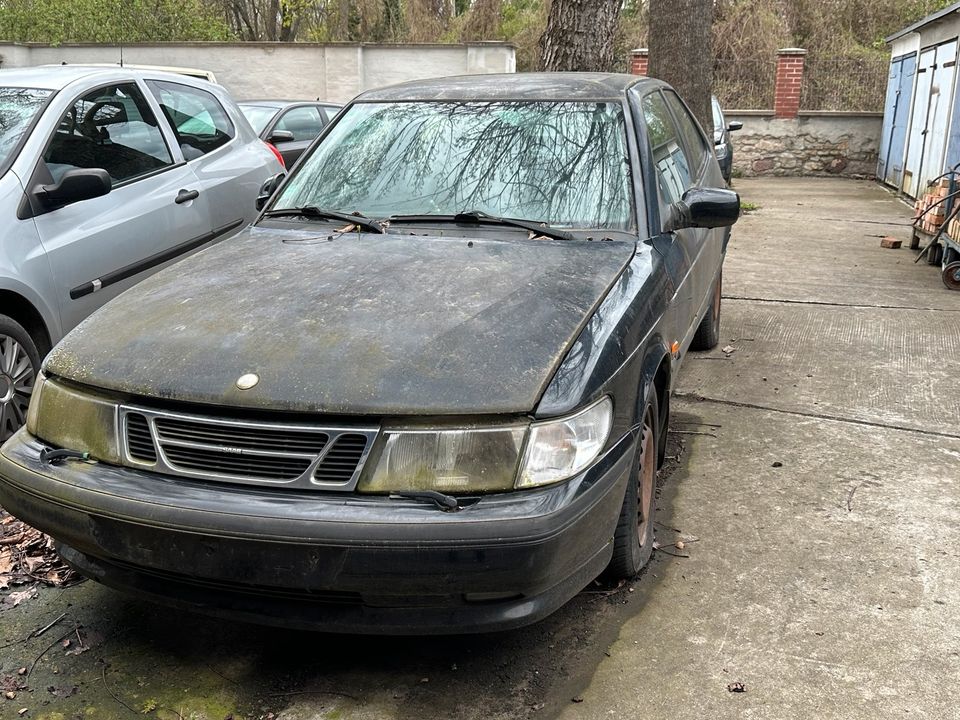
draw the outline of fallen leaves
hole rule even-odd
[[[17,606],[24,601],[32,598],[37,595],[37,590],[36,585],[25,590],[12,592],[4,599],[5,603],[13,607]]]
[[[54,550],[52,538],[29,526],[0,509],[0,591],[11,587],[32,584],[31,589],[10,593],[4,600],[5,605],[15,606],[35,596],[37,583],[56,587],[72,585],[82,581],[82,577],[63,563]]]

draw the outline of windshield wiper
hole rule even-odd
[[[350,223],[374,233],[381,234],[385,232],[379,221],[366,217],[358,212],[348,213],[331,210],[322,209],[316,206],[304,206],[295,208],[285,208],[269,210],[264,213],[264,217],[279,217],[290,216],[338,220]]]
[[[528,230],[536,235],[562,240],[575,240],[573,234],[565,230],[552,227],[546,223],[528,220],[499,217],[475,210],[459,212],[453,215],[445,214],[395,215],[389,218],[389,222],[451,222],[469,224],[485,224],[498,225],[521,228]]]

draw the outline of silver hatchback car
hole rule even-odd
[[[283,169],[277,152],[261,141],[223,87],[175,74],[123,68],[54,66],[0,71],[0,217],[7,217],[0,232],[0,443],[23,424],[35,377],[44,354],[66,333],[97,308],[143,278],[187,254],[234,234],[257,216],[256,198],[263,182]]]

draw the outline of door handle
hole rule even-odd
[[[199,190],[185,190],[180,190],[175,199],[175,204],[182,204],[198,198],[199,194]]]

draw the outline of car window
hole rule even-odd
[[[318,135],[324,126],[324,122],[315,106],[302,106],[291,109],[284,113],[278,121],[274,129],[291,132],[295,141],[310,141]]]
[[[326,106],[321,106],[321,113],[325,115],[325,120],[328,121],[335,117],[342,108],[342,106],[324,105]]]
[[[193,160],[224,145],[234,137],[234,128],[227,113],[213,94],[197,88],[177,83],[162,81],[146,81],[175,132],[182,151],[186,160]]]
[[[644,97],[642,101],[642,109],[661,196],[667,204],[673,204],[681,199],[685,190],[691,186],[691,175],[687,159],[682,147],[680,137],[672,117],[662,96],[658,91]]]
[[[715,131],[722,131],[725,127],[724,117],[718,100],[716,96],[712,96],[712,116]]]
[[[683,138],[691,171],[696,176],[699,172],[705,159],[712,151],[705,141],[695,121],[689,111],[673,91],[664,91],[664,95],[677,120],[678,127]]]
[[[114,183],[122,183],[171,165],[173,161],[158,125],[157,119],[135,83],[108,86],[95,90],[78,99],[64,114],[42,158],[56,182],[69,170],[80,168],[100,168],[107,171]]]
[[[378,217],[396,214],[426,214],[443,215],[476,211],[496,216],[540,221],[564,227],[629,229],[634,226],[630,170],[622,105],[617,102],[537,101],[484,101],[470,102],[420,101],[354,104],[298,168],[274,204],[275,209],[309,205]]]
[[[277,111],[276,108],[259,105],[248,105],[240,104],[239,106],[242,112],[257,134],[261,134],[275,115]]]
[[[5,166],[18,142],[51,94],[51,90],[13,87],[0,87],[0,167]]]

